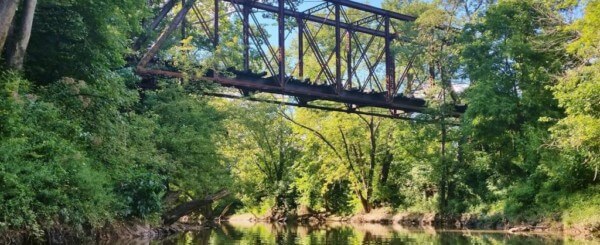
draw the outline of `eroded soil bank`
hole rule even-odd
[[[214,225],[194,223],[182,223],[178,222],[174,224],[166,226],[151,225],[147,223],[139,221],[134,221],[130,222],[118,222],[108,225],[101,229],[89,229],[82,232],[67,228],[61,227],[53,227],[42,231],[42,234],[27,230],[13,230],[0,233],[0,244],[30,244],[34,243],[55,244],[74,244],[97,241],[110,241],[120,239],[129,239],[140,238],[151,239],[165,237],[177,233],[188,231],[196,231],[204,229],[209,229]]]
[[[297,214],[285,216],[268,214],[260,217],[250,214],[242,214],[229,217],[231,221],[270,222],[297,222],[305,224],[314,225],[330,222],[359,223],[396,224],[408,227],[428,227],[448,229],[463,229],[496,230],[514,233],[533,232],[546,232],[561,233],[572,236],[587,238],[600,238],[600,223],[565,224],[559,220],[545,219],[515,223],[510,221],[506,217],[496,216],[490,216],[478,214],[465,214],[453,216],[444,216],[434,213],[425,213],[411,212],[393,213],[391,209],[382,208],[373,210],[369,213],[343,217],[320,212],[315,212],[305,209],[300,209]]]
[[[434,213],[394,213],[387,209],[376,209],[369,213],[345,217],[337,216],[321,212],[313,212],[309,210],[299,210],[298,214],[284,216],[271,214],[261,217],[251,214],[240,214],[231,216],[227,218],[230,222],[243,222],[256,223],[260,222],[299,223],[304,225],[317,227],[332,223],[398,225],[409,228],[437,229],[482,230],[495,230],[514,233],[559,233],[579,238],[592,239],[600,239],[600,224],[588,224],[566,225],[559,221],[547,222],[543,221],[535,222],[512,223],[503,217],[468,214],[451,217],[443,217]],[[65,243],[80,243],[84,241],[108,241],[120,239],[134,239],[138,238],[151,239],[156,239],[187,231],[198,231],[204,229],[209,229],[218,225],[214,222],[206,223],[201,223],[183,218],[178,222],[169,226],[153,225],[139,221],[129,222],[118,222],[108,225],[101,229],[78,232],[62,227],[54,227],[41,231],[43,234],[25,230],[15,231],[8,231],[0,234],[0,243],[5,244],[42,243],[58,244]]]

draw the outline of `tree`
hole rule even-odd
[[[600,96],[600,63],[598,59],[600,55],[600,48],[598,44],[600,40],[600,1],[590,1],[586,7],[584,16],[566,29],[577,34],[577,39],[567,45],[567,50],[577,58],[575,67],[567,71],[552,88],[555,96],[560,106],[565,109],[566,116],[562,118],[551,129],[555,144],[566,150],[574,150],[583,156],[583,162],[595,170],[593,181],[598,180],[598,169],[600,165],[600,129]]]
[[[458,170],[456,164],[464,165],[463,159],[458,157],[456,144],[460,136],[456,135],[456,129],[451,127],[453,119],[449,116],[453,111],[454,105],[460,104],[462,96],[454,89],[454,85],[468,82],[460,76],[462,65],[459,58],[460,45],[457,41],[463,26],[470,21],[473,16],[487,6],[486,1],[437,1],[429,2],[419,1],[401,2],[387,1],[383,4],[391,9],[419,17],[413,22],[402,22],[396,23],[396,28],[400,30],[409,41],[395,43],[394,48],[396,55],[396,64],[406,70],[406,75],[401,86],[402,92],[405,96],[421,96],[429,102],[429,115],[423,117],[440,126],[436,128],[424,127],[430,130],[438,130],[437,138],[428,138],[427,142],[438,142],[438,156],[435,161],[431,163],[431,176],[436,176],[435,190],[438,200],[438,211],[446,214],[449,210],[448,205],[450,197],[455,197],[459,194],[450,192],[459,190],[453,187],[459,184],[460,180],[456,179],[452,170]],[[429,158],[431,162],[435,158]]]
[[[543,147],[549,136],[547,129],[553,124],[540,119],[546,117],[555,118],[563,115],[549,88],[556,82],[555,76],[562,71],[567,59],[561,46],[565,36],[556,31],[564,22],[558,13],[545,3],[520,1],[502,1],[488,9],[484,17],[477,22],[466,26],[462,39],[464,45],[460,55],[471,84],[466,93],[468,108],[462,123],[467,141],[472,152],[468,152],[469,161],[489,163],[488,184],[498,197],[506,197],[502,190],[511,190],[506,207],[506,213],[527,215],[524,211],[529,203],[535,203],[535,194],[542,186],[543,176],[547,175],[539,166],[553,161],[547,148]]]
[[[0,52],[1,54],[7,40],[11,26],[12,26],[13,19],[16,12],[19,0],[7,0],[0,3]]]
[[[289,108],[271,104],[241,101],[219,101],[229,117],[226,124],[227,136],[222,142],[221,151],[226,158],[227,165],[231,166],[240,192],[241,199],[250,209],[265,208],[285,213],[295,208],[295,192],[293,184],[294,169],[292,168],[301,155],[301,149],[300,140],[292,130],[291,126],[279,114],[280,110],[287,110]]]
[[[126,63],[125,57],[128,53],[128,45],[135,34],[141,29],[139,21],[146,11],[146,1],[142,0],[118,0],[103,1],[81,0],[52,0],[37,3],[35,19],[31,31],[31,39],[28,47],[24,69],[27,77],[39,84],[47,84],[66,76],[83,80],[89,83],[100,82],[113,71],[123,67]],[[109,19],[106,13],[112,13]]]
[[[155,93],[148,91],[143,104],[148,107],[147,115],[151,118],[156,118],[157,130],[155,137],[150,140],[156,142],[158,150],[164,153],[168,164],[151,166],[164,176],[167,189],[172,192],[178,191],[182,200],[186,200],[205,197],[229,186],[231,181],[227,166],[220,165],[221,159],[218,148],[215,143],[221,136],[225,132],[222,123],[224,115],[208,103],[204,97],[188,93],[185,86],[171,83]]]
[[[21,24],[18,30],[18,34],[15,38],[13,47],[7,50],[8,56],[8,61],[9,67],[19,70],[23,69],[23,64],[30,38],[35,11],[37,3],[37,0],[24,0],[24,8],[21,15],[22,15]]]
[[[379,187],[385,186],[388,180],[389,172],[393,162],[393,156],[390,148],[393,125],[391,120],[369,116],[355,115],[298,109],[293,117],[284,115],[295,127],[298,132],[303,132],[300,137],[304,138],[309,152],[306,156],[321,156],[320,158],[306,159],[313,165],[319,166],[319,178],[323,178],[324,184],[320,193],[322,195],[327,192],[328,184],[344,181],[348,181],[355,198],[359,202],[362,209],[365,213],[369,213],[375,204],[381,204],[385,197],[376,197],[375,193],[379,193]]]

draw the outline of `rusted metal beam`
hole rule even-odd
[[[330,3],[328,2],[324,2],[322,3],[317,5],[303,11],[302,13],[307,15],[311,15],[329,7]]]
[[[298,74],[301,79],[305,78],[304,77],[304,45],[303,28],[304,22],[301,18],[296,18],[297,23],[298,27],[298,62],[299,72]]]
[[[142,34],[136,41],[134,44],[133,49],[138,51],[141,47],[141,46],[146,40],[151,32],[155,30],[163,19],[164,19],[174,6],[176,0],[169,0],[161,7],[161,11],[159,13],[154,19],[147,27],[146,29],[146,33]]]
[[[214,37],[214,35],[210,32],[210,28],[208,26],[206,21],[196,6],[193,6],[192,9],[195,15],[198,20],[198,22],[205,33],[209,38],[211,41]]]
[[[243,29],[243,50],[244,48],[243,55],[243,68],[246,72],[250,70],[249,45],[249,34],[250,36],[249,29],[249,19],[250,9],[248,5],[244,4],[242,7],[242,13],[243,19],[242,17]]]
[[[411,117],[403,115],[398,115],[386,114],[364,111],[353,109],[347,109],[325,106],[313,105],[305,103],[300,103],[284,102],[276,100],[271,100],[252,97],[231,95],[232,94],[210,93],[202,93],[204,95],[223,98],[245,100],[256,102],[284,105],[305,108],[320,110],[339,112],[356,114],[380,117],[394,119],[406,120],[410,121],[431,123],[436,121],[432,120],[429,120]]]
[[[336,83],[335,82],[335,78],[331,71],[329,70],[328,63],[323,58],[323,56],[320,50],[318,45],[314,39],[314,37],[311,32],[309,28],[305,28],[305,26],[303,26],[304,30],[304,33],[310,47],[314,54],[317,61],[321,67],[321,69],[325,74],[330,84]]]
[[[189,0],[182,8],[174,18],[172,22],[168,25],[148,51],[145,54],[137,65],[137,69],[144,69],[148,63],[155,55],[166,40],[183,20],[188,12],[196,1],[197,0]],[[219,0],[214,0],[217,1]]]
[[[166,2],[161,9],[160,13],[157,16],[149,26],[149,29],[153,30],[157,28],[160,23],[166,16],[171,10],[174,6],[175,4],[175,0],[170,0]]]
[[[341,47],[340,49],[341,43],[341,33],[340,26],[341,22],[340,17],[340,7],[339,3],[334,5],[335,11],[335,43],[335,66],[336,72],[335,74],[336,78],[335,83],[336,91],[340,91],[343,89],[341,79]]]
[[[287,9],[284,9],[284,16],[295,17],[314,22],[335,27],[336,25],[335,20],[328,19],[321,17],[313,15],[307,15],[303,13]],[[373,35],[380,37],[385,37],[385,32],[379,31],[369,28],[355,25],[343,22],[340,23],[340,28]],[[258,9],[269,12],[274,13],[279,13],[279,7],[271,5],[257,2],[253,2],[252,7]],[[250,0],[222,0],[229,2],[237,4],[242,4]]]
[[[279,82],[281,86],[285,86],[285,80],[286,76],[285,71],[285,0],[278,0],[278,40],[279,48],[278,46],[279,54],[278,52],[279,76]]]
[[[156,54],[167,38],[179,25],[185,22],[185,18],[196,0],[181,0],[182,7],[138,64],[138,74],[145,76],[157,76],[183,79],[212,81],[224,86],[237,88],[247,94],[254,92],[263,92],[297,97],[300,106],[309,106],[308,101],[321,100],[334,101],[346,105],[347,109],[317,108],[362,114],[356,108],[373,107],[389,110],[391,113],[390,117],[398,117],[398,110],[407,113],[427,113],[426,100],[397,96],[399,85],[406,77],[413,58],[403,73],[399,82],[395,78],[395,64],[390,42],[398,38],[391,30],[391,19],[397,19],[408,21],[412,20],[387,11],[349,1],[327,0],[327,4],[321,4],[319,8],[329,8],[327,16],[323,17],[300,12],[286,8],[286,0],[277,0],[277,6],[250,0],[214,0],[214,31],[212,36],[201,15],[202,27],[212,40],[215,50],[219,44],[219,1],[226,1],[232,3],[242,23],[243,67],[242,71],[231,71],[236,75],[232,77],[221,75],[218,70],[211,70],[204,75],[189,77],[180,72],[174,71],[148,69],[147,65]],[[304,78],[304,55],[306,50],[311,49],[328,80],[327,84],[313,84],[294,79],[286,74],[285,51],[286,27],[285,22],[287,17],[293,17],[298,24],[298,53],[299,77]],[[334,26],[336,46],[326,62],[316,38],[306,26],[308,22],[315,22],[320,25],[318,31],[324,26]],[[275,51],[268,42],[267,36],[254,15],[253,8],[277,14],[279,50]],[[272,75],[264,78],[264,74],[255,74],[250,71],[250,38],[256,46],[256,49]],[[367,52],[375,37],[384,37],[384,48],[378,52],[373,65],[367,56]],[[357,75],[358,89],[353,89],[352,77],[357,74],[357,68],[364,59],[368,69],[368,76],[362,85]],[[354,8],[374,14],[356,22],[351,22],[343,8]],[[348,43],[346,47],[347,87],[342,81],[342,43],[345,36],[341,36],[344,29],[348,36]],[[376,74],[376,69],[385,54],[385,91]],[[277,61],[278,69],[274,69],[274,62],[267,57],[259,40],[260,37],[268,47],[273,59]],[[363,92],[370,80],[374,80],[380,92]],[[382,24],[373,29],[359,24],[376,19]],[[365,48],[356,34],[362,33],[371,35]],[[452,116],[458,117],[465,110],[465,106],[456,106]],[[329,66],[329,61],[335,54],[335,75]],[[250,16],[257,26],[258,32],[254,31],[250,24]],[[182,36],[186,35],[185,25],[181,25]],[[335,15],[334,19],[329,19],[330,12]],[[308,43],[308,49],[304,47],[305,39]],[[353,40],[358,51],[353,50]],[[382,25],[384,30],[380,31]]]
[[[384,26],[386,35],[385,40],[384,46],[385,58],[385,70],[386,72],[385,77],[387,96],[387,101],[392,101],[396,95],[395,82],[396,84],[395,77],[395,69],[394,58],[391,51],[391,41],[392,37],[390,35],[390,17],[385,16],[384,19]]]
[[[347,7],[352,8],[371,13],[380,15],[398,20],[405,21],[415,21],[416,17],[411,16],[398,13],[371,6],[366,4],[345,0],[324,0],[324,1],[332,3],[341,5]]]
[[[346,62],[347,82],[346,80],[347,88],[350,89],[352,88],[352,65],[353,67],[352,60],[352,43],[353,39],[352,38],[353,34],[352,30],[347,32],[348,38],[347,53]]]

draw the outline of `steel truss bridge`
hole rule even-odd
[[[155,77],[184,78],[183,72],[171,69],[162,69],[154,64],[156,55],[174,32],[181,31],[181,37],[185,37],[191,21],[209,38],[214,51],[220,46],[220,25],[233,19],[223,15],[225,8],[241,20],[241,43],[243,51],[242,68],[225,71],[211,70],[191,79],[213,81],[223,86],[236,88],[241,92],[240,96],[229,94],[209,94],[231,98],[244,97],[253,100],[261,100],[250,96],[256,91],[284,95],[294,98],[294,102],[283,102],[288,105],[398,118],[410,118],[410,113],[427,113],[426,100],[402,93],[400,88],[413,88],[413,92],[425,83],[410,78],[409,71],[412,67],[414,56],[408,60],[399,77],[396,76],[395,58],[391,49],[393,42],[407,41],[393,27],[393,22],[413,22],[414,17],[347,0],[321,0],[319,4],[303,10],[289,0],[270,0],[274,3],[256,0],[210,0],[210,6],[197,0],[168,0],[147,28],[151,32],[162,26],[166,26],[137,63],[137,73],[144,77]],[[277,46],[271,45],[267,32],[257,15],[266,12],[277,19]],[[334,31],[335,46],[326,51],[319,42],[319,33],[324,27]],[[306,59],[316,60],[320,70],[316,77],[307,78],[305,63]],[[260,64],[267,72],[254,73],[251,69],[251,49],[258,54]],[[286,32],[297,34],[297,46],[286,51]],[[340,102],[345,107],[331,107],[310,103],[317,100]],[[286,54],[292,54],[295,65],[294,70],[286,70]],[[457,117],[465,111],[465,105],[455,105],[451,116]],[[350,11],[362,13],[363,18],[352,20],[348,16]],[[136,43],[137,49],[147,39],[147,35],[139,38]],[[383,108],[376,112],[362,108]],[[373,43],[383,43],[383,48],[379,47]]]

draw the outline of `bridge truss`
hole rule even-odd
[[[347,0],[322,0],[317,4],[300,11],[299,6],[290,0],[276,0],[272,3],[256,0],[209,0],[212,6],[206,6],[206,0],[168,0],[162,7],[158,15],[149,25],[149,31],[157,29],[162,23],[171,19],[137,64],[137,73],[145,77],[160,76],[174,78],[184,78],[184,74],[180,71],[152,66],[156,56],[172,34],[180,28],[183,38],[191,20],[211,40],[212,50],[217,50],[220,44],[220,25],[225,21],[232,21],[232,17],[224,16],[223,10],[228,9],[241,23],[242,64],[235,64],[242,69],[210,70],[190,79],[213,81],[224,86],[237,88],[243,97],[249,98],[255,92],[264,92],[289,96],[295,100],[284,104],[320,109],[399,118],[410,118],[410,113],[427,113],[426,100],[402,92],[417,90],[422,84],[408,75],[416,55],[409,59],[398,79],[396,75],[395,57],[392,48],[393,42],[402,42],[406,39],[393,29],[393,22],[413,22],[414,17]],[[271,44],[270,39],[258,13],[269,14],[277,19],[277,47]],[[322,29],[333,30],[335,40],[333,48],[324,48],[319,35]],[[297,34],[297,46],[286,51],[286,38],[292,33]],[[327,107],[310,103],[317,100],[340,102],[344,107]],[[306,72],[305,64],[307,58],[318,64],[319,71]],[[251,62],[259,62],[266,72],[258,73],[251,71]],[[462,105],[455,105],[451,116],[459,116],[466,108]],[[294,69],[286,70],[286,58],[293,56]],[[360,12],[362,19],[350,18],[349,12]],[[373,112],[362,108],[381,108],[388,113]],[[140,47],[147,37],[142,35],[135,44]],[[234,98],[236,95],[211,93],[210,95]],[[251,49],[259,56],[258,61],[251,58]],[[206,8],[212,9],[207,17]]]

